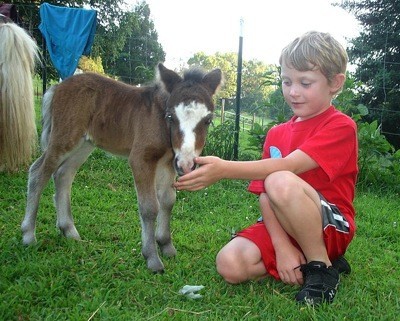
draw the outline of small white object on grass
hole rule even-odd
[[[202,295],[198,293],[195,293],[203,289],[205,287],[202,285],[196,286],[190,285],[186,285],[181,289],[180,288],[179,293],[188,297],[192,299],[198,299],[202,297]]]

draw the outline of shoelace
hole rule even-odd
[[[305,264],[302,265],[300,265],[300,271],[303,273],[305,281],[304,284],[307,285],[305,284],[309,285],[318,284],[322,282],[322,277],[321,273],[312,273],[315,272],[319,272],[321,268],[312,266]]]

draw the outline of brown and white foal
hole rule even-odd
[[[171,211],[176,199],[176,192],[172,185],[176,176],[192,171],[195,167],[193,159],[201,153],[204,146],[208,127],[212,119],[214,108],[213,97],[221,83],[222,75],[219,69],[206,73],[196,69],[186,71],[183,77],[159,64],[157,68],[157,79],[151,86],[135,87],[92,73],[86,73],[71,77],[46,91],[43,102],[43,130],[41,138],[43,153],[30,167],[29,175],[26,214],[21,226],[24,244],[32,244],[36,242],[35,231],[36,220],[41,194],[52,175],[55,183],[55,200],[57,216],[57,226],[64,236],[79,240],[80,236],[74,224],[70,206],[71,186],[77,171],[96,147],[100,148],[114,154],[127,157],[133,173],[139,206],[142,231],[142,252],[147,262],[147,267],[154,272],[163,272],[164,266],[158,255],[157,242],[164,256],[174,256],[177,252],[171,241],[170,223]]]

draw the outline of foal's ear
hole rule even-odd
[[[166,68],[162,63],[159,63],[157,67],[157,78],[162,85],[163,85],[165,90],[169,93],[171,93],[174,87],[183,80],[177,73],[171,70]]]
[[[210,91],[212,95],[216,93],[216,92],[222,84],[222,74],[221,69],[215,69],[205,75],[202,80],[203,85],[205,85]]]

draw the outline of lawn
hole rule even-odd
[[[399,225],[400,211],[399,195],[387,193],[357,192],[356,201],[358,232],[346,255],[354,271],[348,276],[344,277],[333,305],[314,308],[297,306],[293,299],[298,289],[269,279],[233,286],[225,283],[215,270],[215,257],[220,248],[230,239],[232,233],[254,222],[259,216],[257,198],[246,191],[247,181],[222,181],[202,191],[196,192],[179,192],[173,213],[172,232],[178,254],[176,258],[163,259],[166,269],[165,274],[153,274],[148,271],[141,253],[140,227],[132,175],[126,161],[96,150],[78,173],[73,186],[72,205],[76,226],[83,240],[79,242],[62,238],[55,227],[55,211],[52,198],[54,192],[53,183],[49,183],[42,197],[37,222],[38,245],[28,247],[22,246],[20,228],[26,203],[27,170],[12,174],[0,173],[0,321],[25,320],[240,320],[396,320],[400,314],[400,229]],[[178,290],[187,285],[204,285],[201,299],[191,299],[180,294]],[[38,129],[40,133],[40,104],[37,100]],[[246,144],[245,133],[240,133],[240,147]]]
[[[400,210],[399,195],[358,191],[356,200],[358,232],[346,255],[353,269],[351,275],[343,277],[337,297],[332,305],[313,308],[298,306],[293,299],[298,289],[269,279],[233,286],[225,283],[216,272],[214,261],[218,251],[229,239],[233,232],[254,222],[259,216],[257,198],[246,191],[247,181],[222,181],[200,192],[179,192],[172,222],[173,236],[179,255],[172,259],[163,259],[166,269],[165,274],[153,274],[147,270],[140,252],[140,228],[132,176],[125,161],[96,150],[78,173],[73,187],[72,206],[76,224],[83,240],[78,242],[61,237],[55,227],[55,213],[52,201],[53,183],[49,184],[43,195],[37,222],[38,245],[25,248],[21,243],[20,224],[24,214],[27,178],[26,170],[11,174],[0,173],[0,320],[302,320],[396,320],[400,314],[400,229],[399,224]],[[191,299],[178,293],[185,284],[204,286],[201,299]]]

